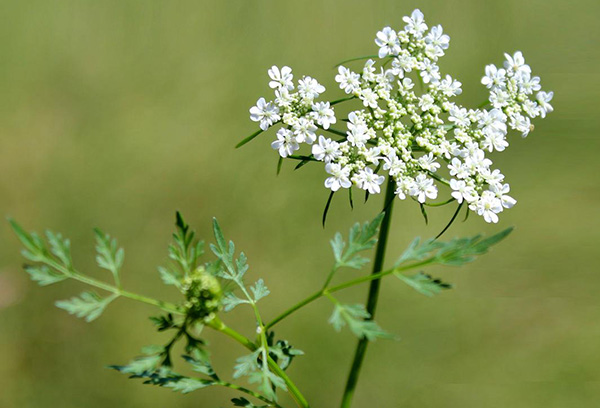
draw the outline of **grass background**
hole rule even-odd
[[[296,74],[313,75],[328,87],[329,100],[338,97],[332,66],[342,59],[374,53],[373,35],[386,24],[402,28],[402,16],[420,6],[430,25],[441,23],[453,40],[441,68],[463,81],[463,102],[475,106],[486,96],[479,81],[486,63],[501,63],[503,53],[521,49],[546,90],[555,90],[554,112],[525,140],[513,135],[510,149],[497,160],[520,204],[502,215],[500,225],[488,225],[476,216],[451,228],[449,236],[481,232],[492,233],[511,225],[518,226],[512,237],[481,260],[462,269],[440,268],[430,271],[456,285],[456,289],[429,300],[394,279],[385,280],[378,321],[403,339],[399,342],[379,341],[370,348],[355,401],[355,407],[533,408],[596,407],[600,401],[599,210],[598,120],[600,5],[597,1],[344,1],[101,1],[5,1],[0,3],[0,214],[12,215],[30,229],[58,229],[72,239],[76,265],[101,276],[94,265],[92,227],[97,226],[115,235],[126,249],[124,286],[161,298],[177,300],[177,294],[161,285],[154,265],[164,263],[176,208],[182,211],[203,237],[209,238],[210,218],[217,215],[225,231],[250,256],[250,278],[264,277],[272,292],[262,306],[268,318],[315,289],[332,263],[327,239],[354,222],[373,218],[381,204],[378,196],[351,211],[343,199],[334,200],[327,228],[321,229],[320,218],[326,197],[323,169],[315,165],[293,173],[289,164],[275,177],[276,154],[269,148],[270,132],[238,151],[233,145],[257,127],[248,118],[248,110],[260,95],[268,95],[266,70],[273,64],[293,66]],[[0,232],[0,407],[228,407],[229,392],[211,388],[186,396],[142,385],[102,367],[127,361],[141,346],[162,341],[145,318],[154,310],[119,299],[100,320],[88,325],[51,306],[54,300],[76,295],[81,288],[72,282],[40,290],[22,273],[18,244],[5,223]],[[307,353],[289,371],[315,407],[337,406],[355,341],[348,333],[337,334],[325,323],[332,307],[322,300],[280,325],[279,334]],[[389,250],[390,259],[399,253],[415,235],[432,236],[442,228],[452,209],[430,210],[430,225],[425,227],[416,204],[396,204]],[[216,368],[228,376],[232,360],[244,352],[234,344],[208,334],[215,347]],[[226,319],[246,334],[253,332],[246,312],[240,309]],[[343,294],[346,301],[362,301],[366,287]]]

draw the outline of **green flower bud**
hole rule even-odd
[[[184,279],[183,285],[183,289],[186,300],[184,305],[186,309],[186,315],[193,320],[209,320],[213,318],[215,313],[220,309],[222,296],[223,293],[218,279],[206,271],[203,267],[199,267],[189,276]]]

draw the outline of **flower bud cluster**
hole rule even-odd
[[[449,75],[442,76],[437,61],[448,49],[450,39],[439,24],[429,29],[421,12],[416,9],[410,16],[404,17],[405,27],[400,32],[387,27],[377,33],[375,42],[379,49],[379,61],[368,59],[359,73],[340,65],[335,80],[344,92],[360,102],[362,106],[348,114],[346,136],[338,140],[315,134],[318,129],[326,130],[337,121],[329,102],[314,103],[313,99],[325,90],[314,79],[307,77],[300,81],[297,92],[293,93],[292,69],[272,67],[269,72],[276,95],[275,101],[266,103],[263,97],[250,111],[252,120],[259,122],[263,130],[278,122],[285,124],[277,133],[277,140],[271,145],[283,157],[288,157],[304,143],[309,144],[313,158],[324,163],[328,176],[324,186],[334,192],[355,186],[372,194],[380,193],[386,174],[394,184],[396,196],[400,199],[410,198],[422,204],[437,198],[439,183],[450,187],[451,197],[490,222],[498,222],[498,214],[517,203],[509,194],[510,188],[500,170],[493,168],[488,153],[504,151],[509,144],[506,137],[509,129],[517,131],[525,138],[533,128],[531,119],[545,116],[554,109],[549,105],[554,93],[541,91],[540,78],[533,76],[521,53],[505,54],[504,68],[488,65],[481,83],[489,89],[489,99],[480,109],[467,109],[451,100],[462,92],[460,82]]]
[[[183,282],[182,289],[186,299],[184,306],[186,310],[186,315],[193,320],[211,320],[221,307],[222,291],[221,286],[217,278],[206,271],[203,267],[199,267],[191,275],[186,277]]]

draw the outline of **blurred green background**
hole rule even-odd
[[[218,217],[225,231],[250,256],[250,278],[264,277],[272,293],[262,306],[269,318],[320,286],[332,262],[328,241],[334,232],[375,216],[381,204],[378,196],[351,211],[343,199],[334,200],[326,229],[319,222],[326,196],[322,166],[308,166],[294,173],[289,162],[279,177],[274,176],[277,157],[268,145],[275,135],[269,132],[239,151],[232,146],[256,128],[247,112],[259,96],[270,96],[266,71],[272,64],[293,66],[296,76],[313,75],[328,87],[328,100],[342,96],[333,80],[336,61],[375,52],[374,34],[384,26],[403,27],[401,18],[419,6],[430,25],[442,24],[453,40],[441,68],[464,82],[462,101],[474,107],[487,96],[479,81],[486,63],[501,63],[504,52],[522,51],[546,90],[555,90],[554,111],[548,119],[535,121],[536,129],[525,141],[513,134],[509,151],[496,159],[520,204],[502,215],[500,225],[488,225],[476,216],[453,226],[447,236],[497,231],[513,224],[518,228],[508,240],[480,260],[462,269],[440,268],[429,271],[455,284],[457,288],[430,300],[392,278],[385,280],[378,322],[401,337],[401,342],[379,341],[370,348],[355,401],[355,407],[452,408],[528,408],[597,407],[600,403],[599,202],[599,124],[600,3],[596,1],[334,1],[277,2],[273,1],[0,1],[0,214],[13,216],[30,229],[60,231],[71,238],[77,266],[101,277],[94,264],[92,227],[98,226],[116,236],[126,249],[124,286],[160,298],[177,300],[177,293],[161,285],[155,266],[164,263],[176,208],[209,240],[211,216]],[[0,230],[0,407],[228,407],[229,391],[208,389],[185,396],[144,385],[104,368],[108,364],[125,362],[143,346],[165,340],[155,333],[146,317],[156,310],[120,299],[100,319],[89,325],[53,307],[53,301],[79,293],[82,287],[70,282],[40,290],[20,269],[19,246],[5,223]],[[335,333],[326,322],[332,306],[321,300],[280,325],[279,334],[307,353],[289,370],[316,408],[337,406],[355,342],[349,333]],[[416,205],[407,202],[396,205],[388,257],[396,257],[415,235],[433,236],[443,227],[453,209],[430,211],[430,226],[425,226]],[[229,376],[232,361],[245,352],[231,341],[208,334],[215,348],[216,369]],[[225,319],[246,334],[253,333],[248,314],[240,309]],[[362,302],[366,287],[343,294],[345,301]]]

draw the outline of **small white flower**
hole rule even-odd
[[[375,41],[376,45],[380,47],[378,55],[380,59],[390,55],[394,56],[399,54],[400,49],[400,45],[395,31],[389,27],[386,27],[382,30],[377,33]]]
[[[418,9],[416,9],[412,12],[410,17],[403,17],[403,21],[407,23],[405,30],[419,38],[421,37],[423,32],[427,31],[427,26],[424,22],[424,14]]]
[[[481,171],[481,174],[483,178],[488,184],[493,185],[491,186],[496,185],[500,183],[504,180],[505,176],[497,169],[490,171],[489,169],[485,169]]]
[[[486,158],[483,150],[478,149],[465,158],[465,166],[470,169],[474,172],[480,172],[488,168],[492,165],[492,161]]]
[[[490,191],[484,191],[483,193],[477,201],[470,205],[470,208],[477,212],[478,215],[483,216],[485,221],[489,223],[497,223],[499,219],[497,215],[498,213],[502,212],[503,208],[500,199],[498,199],[494,193]]]
[[[350,174],[350,171],[348,167],[341,167],[341,165],[336,163],[327,163],[325,167],[326,172],[333,176],[326,179],[324,184],[326,188],[328,188],[335,192],[342,188],[350,188],[352,184],[349,178]]]
[[[382,159],[381,155],[380,157],[381,151],[379,147],[372,147],[374,148],[367,149],[362,155],[365,161],[373,164],[378,165],[380,160]]]
[[[530,73],[526,72],[522,72],[519,76],[519,90],[527,95],[529,95],[541,89],[540,78],[536,76],[531,77]]]
[[[529,117],[524,116],[520,114],[517,114],[511,117],[510,126],[517,131],[521,132],[523,138],[527,136],[531,130],[532,125]]]
[[[318,144],[314,144],[312,147],[312,153],[314,157],[318,160],[328,163],[338,157],[342,154],[339,148],[338,142],[332,140],[321,135],[320,135],[318,139]]]
[[[464,199],[468,202],[471,202],[477,199],[477,195],[473,187],[474,186],[469,185],[463,180],[450,179],[450,186],[453,191],[454,190],[451,194],[452,197],[456,199],[458,203],[462,203]]]
[[[446,78],[441,81],[438,88],[446,97],[451,97],[462,94],[461,84],[462,85],[459,81],[455,80],[449,75],[447,75]]]
[[[315,133],[318,128],[315,125],[313,121],[306,118],[299,118],[297,122],[294,124],[293,129],[294,134],[296,137],[297,142],[302,143],[306,142],[306,143],[310,144],[314,143],[316,139],[316,135]]]
[[[438,192],[437,188],[434,184],[433,180],[429,178],[424,174],[420,173],[415,179],[414,184],[410,187],[409,193],[411,196],[415,196],[420,203],[424,203],[427,198],[434,199],[437,197]]]
[[[438,169],[440,168],[440,164],[436,162],[433,153],[428,154],[420,157],[417,161],[420,167],[424,170],[434,172]]]
[[[338,69],[338,75],[336,75],[335,80],[340,84],[340,88],[346,92],[347,94],[351,94],[357,91],[360,87],[360,75],[351,71],[351,70],[345,67],[341,66]]]
[[[468,167],[457,158],[453,158],[451,162],[448,166],[448,168],[450,171],[450,175],[459,178],[464,178],[468,177],[470,173]]]
[[[521,51],[518,51],[512,56],[506,53],[505,54],[506,61],[504,63],[506,70],[512,72],[516,74],[523,72],[531,74],[531,68],[526,64],[523,56]]]
[[[431,82],[436,82],[440,80],[439,67],[427,59],[422,65],[420,74],[423,80],[423,82],[427,84]]]
[[[397,182],[396,187],[395,194],[399,199],[403,200],[406,199],[406,194],[410,194],[410,190],[413,188],[414,184],[415,184],[413,179],[406,177],[404,177],[395,181]]]
[[[330,106],[330,102],[318,102],[312,105],[312,109],[316,117],[317,123],[323,127],[323,129],[329,129],[330,125],[336,123],[336,118],[333,110]]]
[[[426,49],[431,57],[440,57],[444,55],[444,50],[446,50],[449,46],[450,37],[443,33],[443,29],[441,25],[438,25],[433,27],[428,35],[424,39],[427,45]]]
[[[547,92],[541,91],[537,93],[536,98],[538,102],[540,109],[540,116],[545,119],[546,114],[552,112],[553,110],[552,104],[548,103],[552,100],[554,92]]]
[[[383,167],[384,170],[388,171],[389,175],[393,177],[402,172],[407,168],[405,162],[398,158],[395,152],[391,151],[389,154],[383,157],[384,162]]]
[[[507,106],[511,98],[510,94],[504,90],[500,89],[494,89],[490,94],[489,100],[494,108],[500,109]]]
[[[266,102],[264,98],[261,97],[257,102],[257,105],[251,108],[250,109],[250,120],[261,123],[259,125],[262,130],[266,130],[276,122],[280,120],[281,118],[279,114],[279,108],[272,103],[274,102]]]
[[[503,207],[508,209],[513,207],[516,203],[516,200],[507,194],[510,192],[510,188],[509,184],[504,184],[498,183],[490,186],[490,190],[495,193],[500,200]]]
[[[470,120],[468,111],[464,108],[452,107],[449,113],[449,121],[454,122],[455,125],[461,127],[466,127],[470,126]]]
[[[321,93],[325,92],[325,87],[320,84],[317,80],[309,76],[305,76],[305,77],[298,81],[298,91],[302,98],[312,101],[314,98],[318,97]]]
[[[298,143],[292,131],[284,128],[280,128],[277,133],[277,139],[270,144],[272,148],[279,151],[280,156],[284,158],[289,156],[293,154],[293,152],[299,149]]]
[[[348,127],[349,131],[347,133],[348,136],[347,139],[353,146],[363,146],[369,140],[370,136],[367,125],[357,116],[355,112],[351,112],[348,116]]]
[[[480,82],[489,89],[498,88],[504,88],[506,79],[505,80],[506,75],[506,71],[502,68],[498,69],[495,65],[491,64],[485,67],[485,75]]]
[[[354,176],[354,180],[358,187],[369,192],[371,194],[380,194],[380,186],[385,180],[385,176],[380,176],[374,172],[370,167],[366,167]]]
[[[289,91],[294,90],[292,69],[287,66],[282,67],[281,70],[276,66],[272,66],[268,71],[268,76],[272,79],[269,83],[269,86],[274,89],[284,88]]]
[[[485,137],[481,143],[481,147],[491,152],[495,150],[500,152],[505,150],[505,148],[509,145],[504,136],[504,134],[496,132],[491,133],[485,133]]]
[[[376,92],[369,88],[365,89],[360,92],[360,98],[363,102],[364,107],[369,107],[374,109],[377,108],[378,104],[378,96]]]
[[[295,94],[291,94],[287,88],[283,88],[276,89],[275,92],[276,97],[275,99],[275,103],[279,108],[286,109],[290,108],[293,102],[295,102]]]
[[[429,94],[425,94],[420,98],[419,102],[419,106],[421,110],[425,112],[429,110],[435,106],[435,99]]]

